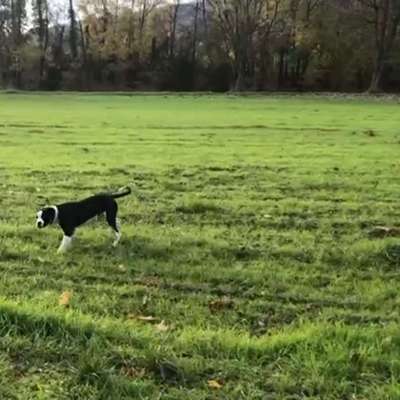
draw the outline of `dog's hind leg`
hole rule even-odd
[[[115,247],[117,246],[121,238],[121,235],[118,221],[117,220],[117,215],[118,207],[116,202],[112,202],[106,211],[106,218],[107,222],[112,229],[113,229],[115,237],[115,239],[112,245]]]
[[[116,219],[116,225],[117,229],[115,231],[114,229],[115,239],[113,243],[113,247],[116,247],[118,244],[121,238],[120,224],[119,223],[118,219]]]

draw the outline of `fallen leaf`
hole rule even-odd
[[[137,280],[135,283],[136,283],[146,286],[152,287],[156,287],[160,286],[160,278],[156,276],[148,276]]]
[[[127,366],[123,366],[121,369],[121,373],[125,376],[129,377],[130,378],[141,378],[146,375],[146,370],[143,368],[138,368]]]
[[[127,268],[122,264],[120,264],[119,266],[118,264],[118,269],[122,272],[126,272]]]
[[[208,380],[208,387],[214,389],[221,389],[223,386],[219,381],[215,380]]]
[[[391,237],[400,237],[400,228],[398,227],[379,226],[375,226],[370,232],[369,230],[369,236],[372,237],[378,238]]]
[[[222,309],[233,308],[234,306],[234,301],[231,299],[227,297],[224,297],[219,299],[211,301],[208,304],[210,311],[214,312],[224,310]]]
[[[155,328],[158,332],[165,332],[169,330],[170,328],[169,326],[165,324],[164,320],[162,320],[159,324],[155,325],[154,329]]]
[[[158,320],[158,318],[151,316],[137,316],[136,319],[147,322],[153,322]]]
[[[145,322],[155,322],[160,320],[156,317],[151,316],[147,316],[132,314],[128,314],[128,319],[134,319]]]
[[[67,307],[71,304],[70,303],[72,296],[72,292],[70,291],[66,291],[62,293],[59,298],[59,305]]]

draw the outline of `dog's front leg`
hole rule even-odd
[[[57,253],[63,253],[67,251],[71,246],[73,237],[71,236],[64,235],[61,243],[57,251]]]
[[[115,231],[114,233],[115,237],[115,241],[114,239],[112,246],[114,247],[118,247],[117,246],[121,238],[121,233],[119,231]]]

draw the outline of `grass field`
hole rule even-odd
[[[368,233],[376,225],[400,225],[400,105],[394,101],[313,97],[148,96],[0,94],[0,399],[194,399],[290,399],[357,400],[400,399],[400,238],[371,238]],[[41,205],[80,198],[131,183],[137,194],[119,201],[123,235],[119,248],[110,247],[113,239],[104,221],[95,221],[79,230],[73,249],[67,255],[56,255],[62,232],[55,228],[35,230],[35,213]]]

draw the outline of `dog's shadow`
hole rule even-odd
[[[108,239],[101,240],[97,243],[92,243],[89,239],[80,237],[75,239],[71,248],[66,252],[61,255],[65,257],[72,258],[82,256],[88,256],[91,258],[100,259],[111,256],[116,256],[127,259],[132,258],[146,260],[167,261],[175,257],[178,253],[181,246],[177,246],[177,244],[165,245],[145,237],[136,236],[124,236],[116,247],[112,247],[112,240]]]
[[[205,239],[180,237],[167,243],[142,236],[135,235],[129,236],[124,235],[117,247],[112,247],[112,241],[105,238],[94,243],[88,238],[77,238],[71,249],[64,254],[70,261],[75,262],[84,257],[94,260],[104,261],[106,259],[130,260],[143,261],[166,262],[172,261],[176,263],[197,262],[205,262],[205,260],[217,260],[227,262],[234,262],[236,261],[245,262],[263,259],[265,255],[259,248],[254,248],[244,245],[230,245],[226,243],[214,243]]]

